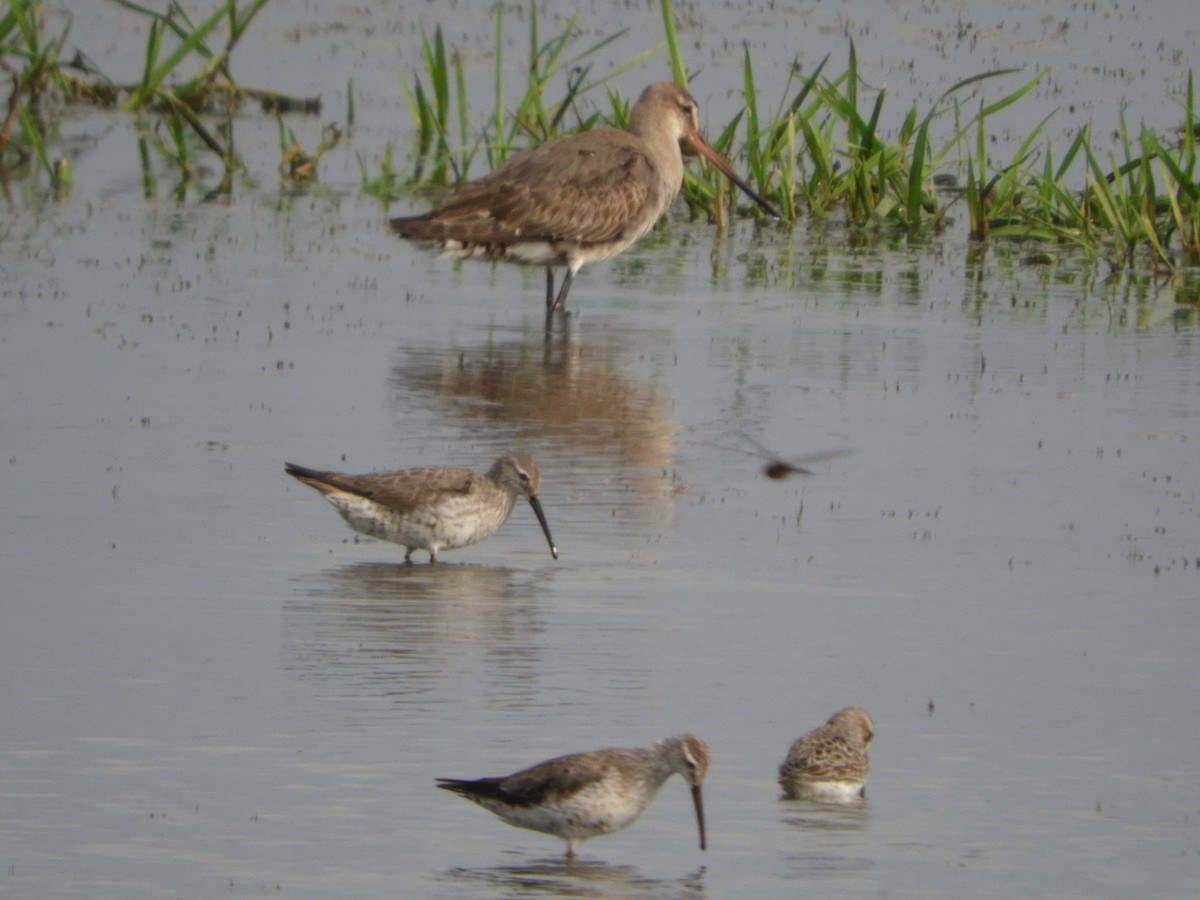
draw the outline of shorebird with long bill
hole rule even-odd
[[[541,474],[531,454],[515,449],[500,456],[486,474],[459,467],[429,467],[356,475],[312,469],[286,462],[284,471],[321,493],[333,505],[353,530],[377,539],[394,542],[406,547],[405,562],[411,564],[411,553],[419,548],[428,551],[431,564],[437,561],[437,552],[468,546],[492,535],[511,516],[518,496],[526,496],[546,537],[553,558],[558,554],[538,497]]]
[[[554,835],[567,840],[567,859],[574,859],[576,844],[586,839],[623,829],[638,819],[657,795],[663,784],[672,774],[679,773],[690,786],[698,824],[701,850],[707,849],[701,787],[709,766],[708,745],[692,734],[671,736],[644,748],[613,748],[556,757],[510,775],[472,780],[438,778],[438,787],[464,796],[514,826]]]
[[[648,86],[631,110],[627,129],[603,127],[551,140],[516,153],[490,174],[453,189],[441,206],[423,215],[390,219],[388,226],[395,233],[455,258],[474,257],[546,267],[546,315],[563,308],[574,277],[582,266],[616,256],[649,231],[666,211],[682,189],[684,167],[682,144],[703,155],[774,219],[780,217],[707,143],[699,131],[698,104],[686,90],[671,81]],[[567,270],[557,294],[554,290],[554,268]]]

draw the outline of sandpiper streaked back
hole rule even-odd
[[[869,773],[868,746],[874,737],[874,724],[867,711],[858,707],[847,707],[837,712],[823,725],[805,734],[793,743],[779,772],[779,781],[788,799],[803,799],[830,802],[857,802],[865,798],[865,783]]]

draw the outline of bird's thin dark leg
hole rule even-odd
[[[553,269],[550,267],[546,267],[546,306],[548,315],[554,309],[555,303],[554,280]]]
[[[574,275],[572,270],[568,268],[556,298],[553,303],[549,308],[552,309],[565,310],[565,303]]]

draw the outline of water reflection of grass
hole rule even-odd
[[[1120,268],[1134,267],[1165,275],[1200,264],[1200,187],[1196,155],[1197,128],[1193,75],[1187,75],[1179,134],[1160,135],[1145,127],[1134,133],[1121,121],[1117,154],[1095,150],[1088,127],[1078,129],[1061,150],[1044,137],[1049,116],[1031,127],[1011,160],[995,161],[986,153],[995,135],[988,130],[997,113],[1020,102],[1046,75],[1043,71],[999,97],[966,110],[965,90],[1012,75],[1015,69],[989,70],[959,81],[924,110],[913,106],[896,119],[886,107],[886,87],[867,97],[852,40],[844,71],[830,72],[828,56],[809,74],[796,62],[773,103],[761,96],[748,48],[742,64],[743,109],[711,135],[717,151],[740,158],[754,187],[789,219],[837,219],[861,234],[899,233],[919,239],[940,232],[957,205],[964,208],[973,241],[1032,240],[1084,251]],[[180,176],[180,194],[200,177],[199,155],[211,153],[220,161],[221,180],[211,190],[228,191],[240,162],[234,148],[231,116],[248,97],[270,112],[319,112],[319,102],[239,86],[230,71],[232,51],[269,0],[221,0],[207,16],[193,20],[177,2],[161,14],[129,0],[111,0],[147,23],[141,76],[135,84],[115,84],[81,53],[66,61],[59,56],[67,35],[46,35],[39,0],[11,0],[0,20],[0,72],[11,85],[0,126],[0,183],[41,172],[56,196],[72,189],[71,167],[51,151],[57,136],[45,98],[124,109],[144,121],[139,148],[146,194],[155,190],[150,161],[156,155]],[[403,91],[416,128],[414,146],[405,154],[386,146],[377,175],[360,163],[363,190],[386,201],[411,191],[451,185],[498,165],[517,148],[604,121],[620,126],[628,121],[629,102],[608,85],[665,48],[675,80],[686,85],[687,74],[670,0],[660,0],[664,39],[594,79],[590,61],[626,32],[615,32],[580,46],[576,16],[547,37],[540,32],[536,3],[530,3],[527,75],[516,107],[506,107],[503,58],[507,25],[502,4],[495,4],[494,106],[481,130],[472,131],[462,56],[446,45],[440,26],[422,36],[422,72]],[[691,211],[722,225],[729,215],[745,214],[723,178],[711,171],[686,173],[683,196]],[[315,178],[318,159],[339,144],[340,129],[328,128],[311,154],[280,124],[281,171],[288,187],[303,187]],[[579,100],[603,88],[606,96],[597,109],[581,113]]]

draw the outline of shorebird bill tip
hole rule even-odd
[[[558,559],[558,549],[552,538],[550,530],[539,500],[535,495],[530,495],[529,500],[530,504],[533,509],[546,538],[553,558]]]

